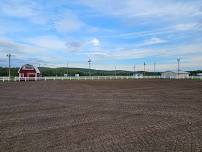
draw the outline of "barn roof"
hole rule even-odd
[[[35,69],[37,73],[40,73],[39,69],[37,68],[39,67],[34,66]]]

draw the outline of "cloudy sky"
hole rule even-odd
[[[88,59],[92,58],[92,67],[96,69],[112,69],[116,66],[117,69],[133,70],[134,63],[137,70],[142,70],[144,61],[147,64],[146,69],[152,72],[154,62],[158,71],[171,70],[175,70],[177,66],[176,58],[181,58],[181,70],[189,70],[202,69],[202,4],[201,0],[109,0],[0,0],[0,66],[7,66],[8,59],[5,54],[12,53],[12,66],[19,66],[23,64],[29,63],[42,66],[54,66],[52,67],[65,66],[68,62],[70,67],[88,67]]]

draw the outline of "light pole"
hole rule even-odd
[[[180,66],[180,58],[177,58],[178,66],[178,80],[179,78]]]
[[[144,77],[145,75],[145,69],[146,63],[144,61]]]
[[[88,60],[89,66],[89,76],[91,76],[91,64],[92,60],[90,59]]]
[[[11,64],[11,54],[10,53],[6,55],[9,59],[9,80],[11,76],[11,70],[10,72]]]
[[[40,72],[40,77],[42,77],[42,70],[40,70],[41,65],[42,64],[38,63],[38,68]]]
[[[116,73],[116,65],[115,68],[115,78],[117,74]]]
[[[136,65],[134,63],[134,77],[136,73]]]
[[[154,74],[156,71],[156,63],[154,61]]]
[[[67,71],[67,77],[68,75],[68,66],[69,66],[67,62],[67,69],[66,73]]]

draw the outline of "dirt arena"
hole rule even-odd
[[[20,82],[0,83],[0,152],[7,152],[78,152],[82,151],[99,152],[136,152],[140,151],[145,152],[168,152],[172,151],[177,152],[181,151],[186,152],[202,152],[202,81],[192,80],[120,80],[86,81],[56,81],[52,81]]]

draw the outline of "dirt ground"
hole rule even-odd
[[[20,82],[0,83],[0,152],[43,152],[49,151],[62,152],[78,152],[82,151],[99,152],[136,152],[140,151],[167,152],[173,151],[177,152],[181,151],[186,152],[202,152],[202,81],[192,80],[120,80],[86,81],[57,81]]]

